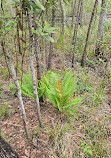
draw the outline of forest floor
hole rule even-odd
[[[32,138],[32,144],[27,140],[26,135],[23,124],[21,110],[18,101],[17,97],[13,96],[10,91],[9,86],[11,79],[4,78],[5,72],[3,77],[3,71],[0,78],[0,82],[3,84],[2,91],[3,92],[0,98],[0,105],[7,104],[9,111],[10,115],[7,117],[2,117],[0,121],[0,128],[2,137],[15,149],[22,158],[54,158],[58,157],[63,158],[72,158],[81,157],[79,158],[88,157],[106,158],[111,157],[111,104],[110,106],[111,100],[110,83],[107,75],[105,76],[106,69],[103,63],[100,67],[99,65],[96,70],[89,68],[81,69],[79,64],[76,66],[74,71],[80,75],[78,82],[81,83],[79,87],[79,93],[76,95],[82,95],[82,93],[86,92],[86,97],[84,101],[79,106],[77,111],[78,119],[76,119],[72,116],[70,116],[65,113],[60,113],[54,105],[48,100],[41,104],[41,113],[42,119],[44,123],[44,128],[39,127],[36,109],[36,105],[34,100],[27,97],[23,95],[23,100],[27,116],[28,128],[31,134]],[[53,62],[52,67],[57,70],[69,69],[67,68],[71,66],[67,64],[70,63],[68,58],[66,63],[66,67],[63,68],[62,65],[61,57],[58,58],[59,55],[56,54]],[[26,73],[29,66],[28,56],[24,62],[24,69]],[[2,70],[6,68],[5,63],[3,59],[0,66],[4,67]],[[94,88],[90,90],[91,86]]]

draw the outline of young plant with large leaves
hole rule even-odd
[[[76,107],[84,100],[85,96],[84,96],[80,98],[76,98],[76,83],[77,85],[76,75],[73,75],[71,70],[64,75],[63,79],[61,79],[60,74],[57,74],[51,71],[51,70],[47,72],[46,77],[45,75],[41,81],[41,88],[45,90],[44,91],[53,104],[62,112],[62,111],[66,111],[71,114],[74,114],[75,112]],[[75,95],[73,98],[74,93]]]

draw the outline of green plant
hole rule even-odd
[[[12,94],[12,95],[16,95],[15,94],[17,90],[16,85],[12,83],[10,83],[9,87]]]
[[[1,78],[5,79],[6,80],[9,76],[8,70],[6,68],[2,67],[0,67],[0,74]]]
[[[21,86],[22,93],[23,94],[26,96],[27,96],[31,98],[35,99],[34,93],[33,90],[32,75],[30,70],[29,68],[28,74],[24,74],[23,72],[22,85],[21,84],[21,81],[19,81],[19,83]],[[17,90],[16,89],[16,85],[12,83],[10,83],[9,87],[11,91],[12,95],[14,95],[15,94]],[[45,93],[44,88],[40,87],[37,87],[38,92],[39,96],[39,98]],[[37,83],[37,79],[36,77],[36,81]],[[22,74],[21,71],[20,73]]]
[[[44,37],[51,42],[54,42],[54,39],[52,37],[51,38],[49,34],[51,33],[55,33],[55,28],[50,26],[50,25],[45,22],[45,26],[43,27],[39,24],[41,23],[39,23],[36,21],[35,21],[39,27],[39,29],[37,30],[33,30],[35,29],[31,30],[34,32],[32,33],[38,34]]]
[[[33,88],[32,75],[30,69],[29,70],[27,75],[25,74],[23,74],[22,82],[22,86],[21,83],[20,81],[21,89],[23,94],[34,99],[35,98],[34,95]]]
[[[106,153],[110,151],[107,151],[111,149],[110,148],[108,149],[109,148],[105,149],[104,144],[105,142],[102,143],[101,141],[98,142],[94,141],[93,144],[93,156],[96,157],[96,156],[101,157],[107,157],[108,153]]]
[[[23,73],[22,84],[21,89],[23,94],[29,97],[34,98],[35,98],[34,95],[33,90],[33,86],[31,72],[29,69],[28,75],[24,74]],[[11,92],[13,96],[16,92],[16,85],[12,83],[10,83],[9,87],[11,91]],[[21,82],[19,81],[20,86],[21,84]]]
[[[0,98],[1,98],[3,94],[3,90],[2,87],[3,85],[0,81]]]
[[[86,142],[81,140],[81,149],[82,149],[84,153],[89,153],[87,154],[93,155],[93,153],[91,149],[91,146],[89,144],[88,146]]]
[[[5,134],[3,130],[2,129],[0,134],[2,138],[6,139]]]
[[[86,57],[87,65],[90,66],[91,66],[91,63],[92,65],[94,61],[87,58]]]
[[[3,104],[2,108],[1,106],[0,109],[0,116],[3,117],[8,117],[9,116],[9,112],[8,105],[7,104]]]
[[[94,94],[92,96],[92,100],[94,105],[99,106],[99,104],[103,102],[104,98],[104,92],[102,88],[100,87],[95,90],[97,91],[93,90],[94,92]]]
[[[51,101],[59,110],[59,111],[63,112],[61,111],[66,111],[71,114],[74,114],[75,112],[76,106],[74,105],[78,105],[82,102],[80,101],[83,101],[85,97],[84,96],[81,98],[76,98],[76,85],[77,83],[76,78],[76,74],[75,77],[72,73],[72,71],[67,72],[64,76],[63,79],[60,79],[60,75],[55,73],[50,70],[50,71],[47,72],[46,77],[45,75],[41,82],[42,90],[43,88],[46,93],[46,94]],[[73,96],[75,92],[75,96],[73,98]]]
[[[99,63],[97,64],[101,65],[99,64],[104,63],[104,60],[101,58],[99,58]]]
[[[85,92],[91,92],[92,88],[92,84],[90,80],[91,76],[91,74],[90,73],[86,74],[83,70],[82,74],[81,72],[83,69],[79,72],[81,73],[78,73],[78,77],[77,75],[78,79],[77,90],[79,94],[81,94]]]
[[[65,36],[60,34],[57,39],[56,46],[58,49],[62,49],[62,51],[65,46],[64,37]]]
[[[39,123],[36,130],[34,130],[34,134],[40,135],[40,128]]]
[[[104,27],[105,32],[109,32],[111,29],[111,20],[107,19],[105,23],[105,29]]]

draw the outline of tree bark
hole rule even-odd
[[[11,4],[12,2],[13,1],[9,0],[10,8],[10,12],[12,16],[14,16],[14,12]]]
[[[81,4],[80,13],[80,20],[79,21],[80,27],[83,27],[84,19],[84,0],[81,0]]]
[[[74,2],[74,4],[72,13],[72,17],[71,28],[73,28],[74,20],[75,15],[76,11],[76,0]]]
[[[42,119],[41,118],[40,107],[38,95],[37,90],[36,81],[35,70],[33,60],[34,56],[33,47],[33,40],[32,25],[31,12],[28,11],[27,16],[28,14],[28,21],[29,33],[29,37],[30,45],[29,43],[30,51],[30,66],[32,75],[33,85],[34,95],[35,97],[37,110],[39,123],[42,128],[43,126]]]
[[[37,81],[38,85],[39,86],[40,86],[41,76],[41,56],[40,52],[39,39],[39,35],[34,33],[34,37],[35,51],[36,57],[37,71],[37,77],[38,83]],[[34,28],[35,30],[39,28],[38,27],[35,21],[34,24]],[[43,102],[43,97],[42,95],[40,99],[39,97],[39,101],[42,102]],[[34,20],[37,21],[37,18],[35,14],[34,15]]]
[[[3,12],[4,16],[5,15],[4,2],[5,1],[1,0],[1,8]]]
[[[77,13],[76,22],[74,30],[73,40],[74,48],[72,59],[72,67],[74,67],[74,63],[75,57],[76,47],[77,35],[79,22],[79,16],[80,6],[81,0],[79,0]]]
[[[53,48],[53,44],[54,43],[50,42],[49,54],[48,61],[48,66],[47,70],[50,70],[51,68],[52,58]],[[55,26],[55,22],[56,14],[55,2],[53,2],[52,13],[52,27],[54,27]],[[51,37],[54,38],[54,33],[51,33]]]
[[[85,44],[84,51],[82,56],[81,65],[83,68],[85,65],[86,55],[86,51],[88,43],[89,36],[91,28],[91,27],[93,20],[95,12],[98,2],[98,0],[95,0],[94,8],[93,9],[91,17],[89,24],[88,31],[87,30],[87,35]]]
[[[63,0],[60,0],[60,4],[62,16],[62,34],[65,35],[66,25],[66,19],[65,8]]]
[[[46,68],[48,68],[48,54],[47,49],[48,51],[47,47],[48,49],[47,44],[48,44],[46,38],[45,40],[45,56]],[[48,10],[46,6],[46,21],[48,21]]]
[[[99,23],[98,30],[97,41],[96,45],[95,54],[97,57],[100,53],[100,45],[103,38],[104,28],[106,17],[106,12],[107,4],[107,0],[102,0],[101,9]]]
[[[39,35],[34,33],[34,40],[35,44],[34,42],[35,46],[35,52],[36,56],[37,68],[37,78],[40,82],[41,78],[41,57],[40,52],[39,39]],[[39,28],[38,27],[35,21],[34,24],[34,28],[35,30]],[[37,18],[34,13],[34,20],[37,21]]]
[[[0,158],[20,158],[20,157],[8,143],[0,136]]]
[[[30,135],[27,127],[26,115],[25,110],[23,103],[22,96],[21,88],[17,79],[16,73],[14,68],[13,61],[11,55],[9,51],[7,53],[4,42],[1,40],[1,44],[3,51],[4,54],[7,58],[9,62],[10,68],[12,73],[12,77],[17,88],[18,92],[18,97],[21,108],[23,120],[25,129],[28,139],[30,139]]]

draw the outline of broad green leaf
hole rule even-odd
[[[78,120],[78,115],[76,114],[74,114],[74,118]]]
[[[87,143],[84,142],[80,144],[82,145],[80,146],[83,146]]]
[[[68,0],[63,0],[63,1],[66,5],[70,2]]]
[[[31,6],[29,0],[26,0],[27,7],[31,10]]]
[[[50,2],[47,2],[46,7],[47,9],[50,8],[51,4]]]
[[[43,29],[42,25],[37,21],[35,21],[38,26],[42,29]]]
[[[52,37],[45,35],[44,37],[51,42],[54,42],[54,39]]]
[[[88,153],[91,155],[93,155],[93,152],[90,150],[88,150]]]
[[[4,21],[0,21],[0,26],[2,26],[3,22]]]
[[[39,0],[35,0],[36,5],[41,9],[44,11],[45,9],[43,5],[41,4]]]
[[[36,34],[39,34],[39,32],[33,28],[32,27],[32,32]]]

